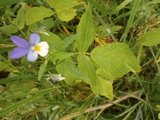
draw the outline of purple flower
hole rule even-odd
[[[22,38],[18,36],[11,36],[11,39],[12,41],[17,47],[12,50],[10,54],[10,59],[18,59],[22,57],[27,55],[27,60],[31,62],[33,62],[37,60],[38,58],[38,54],[43,57],[45,57],[48,53],[49,46],[47,42],[44,41],[40,42],[40,38],[38,34],[34,33],[30,35],[30,39],[29,42]]]

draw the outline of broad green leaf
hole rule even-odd
[[[8,35],[12,35],[10,34],[18,32],[18,28],[14,25],[10,24],[11,25],[7,25],[0,27],[0,31],[5,34]]]
[[[122,43],[112,43],[104,46],[100,46],[96,48],[91,52],[91,56],[95,63],[98,65],[97,74],[103,77],[108,80],[113,80],[123,76],[125,74],[131,71],[132,72],[139,72],[141,69],[139,64],[138,61],[129,48],[126,44]]]
[[[34,23],[38,21],[40,21],[47,17],[51,17],[49,16],[53,15],[53,11],[48,8],[42,7],[31,7],[33,8],[29,8],[26,12],[26,19],[25,17],[26,21],[26,24],[29,25]]]
[[[81,78],[81,74],[75,64],[71,59],[66,59],[66,60],[60,63],[56,66],[56,71],[57,69],[58,73],[62,74],[62,77],[63,75],[66,79],[65,80],[68,84],[72,84],[75,80],[80,80]]]
[[[74,9],[67,9],[63,10],[60,9],[56,10],[56,12],[60,20],[65,21],[70,21],[72,18],[73,20],[73,18],[76,14],[76,10]]]
[[[45,60],[43,64],[42,63],[39,69],[38,76],[38,80],[42,80],[41,79],[45,71],[47,66],[48,60]]]
[[[49,36],[45,35],[41,35],[41,39],[48,42],[50,46],[49,45],[50,49],[49,47],[50,51],[48,52],[57,51],[64,51],[65,49],[65,45],[63,40],[62,42],[62,39],[58,36],[55,34],[51,32],[48,32]]]
[[[111,101],[113,98],[113,92],[112,81],[108,81],[105,79],[101,77],[97,77],[98,79],[96,82],[96,86],[91,86],[92,91],[96,94],[100,94],[110,99]]]
[[[59,60],[63,60],[67,58],[70,58],[73,54],[74,56],[74,53],[64,52],[58,52],[56,53],[55,54],[55,58]]]
[[[66,48],[74,42],[77,36],[76,34],[72,34],[74,35],[69,35],[71,36],[67,37],[64,39],[65,47]]]
[[[85,13],[83,15],[78,26],[77,31],[77,38],[76,43],[78,51],[84,52],[87,51],[88,47],[90,46],[94,39],[95,35],[95,29],[93,21],[92,14],[90,6],[87,7],[89,8],[87,8]]]
[[[138,41],[140,45],[149,46],[153,46],[159,44],[160,44],[160,28],[158,28],[153,30],[152,30],[144,34],[139,41]]]
[[[80,4],[75,0],[46,0],[49,5],[53,8],[54,8],[56,12],[58,17],[59,17],[60,20],[64,21],[68,21],[72,19],[73,19],[73,18],[76,14],[76,9],[72,8],[78,5]]]
[[[54,24],[55,26],[55,20],[54,22],[53,18],[47,18],[49,19],[45,19],[42,21],[39,22],[45,27],[43,28],[48,30],[52,28],[53,28]]]
[[[24,19],[26,16],[26,12],[25,12],[27,8],[27,4],[23,2],[21,2],[21,7],[18,11],[17,16],[15,20],[13,22],[20,30],[23,29],[23,28],[25,24],[25,19]]]
[[[52,18],[48,18],[46,19],[45,19],[37,23],[37,22],[32,24],[28,26],[28,30],[33,32],[37,32],[43,34],[45,34],[42,32],[46,32],[46,31],[51,29],[51,27],[52,29],[55,24],[55,20],[54,22]]]
[[[77,59],[78,63],[78,67],[82,74],[83,74],[85,79],[84,80],[85,82],[93,86],[96,84],[97,83],[95,83],[97,78],[96,77],[96,71],[93,63],[89,57],[85,55],[82,55],[80,54]]]

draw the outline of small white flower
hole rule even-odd
[[[51,79],[54,81],[61,81],[65,79],[65,77],[62,77],[61,74],[58,74],[54,75],[53,76]]]
[[[43,34],[49,36],[49,35],[46,31],[46,27],[44,26],[42,26],[40,27],[38,32],[41,34]]]

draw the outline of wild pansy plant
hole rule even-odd
[[[37,60],[38,59],[38,55],[41,55],[39,56],[45,57],[48,53],[49,46],[47,42],[44,41],[40,42],[40,37],[37,33],[33,33],[30,35],[30,39],[29,42],[26,40],[18,36],[11,36],[11,39],[12,41],[17,47],[12,50],[9,56],[10,56],[10,59],[18,59],[22,57],[27,55],[27,60],[31,62],[33,62]]]

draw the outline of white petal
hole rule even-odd
[[[66,79],[65,77],[60,77],[59,79],[60,81]]]
[[[45,49],[49,49],[49,46],[47,42],[43,41],[37,44],[36,45],[40,46]]]
[[[65,77],[62,77],[60,73],[59,75],[59,79],[60,81],[65,79]]]
[[[57,74],[53,76],[52,80],[56,81],[60,81],[65,79],[65,77],[62,77],[61,74]]]
[[[27,60],[31,62],[33,62],[37,60],[38,58],[38,53],[34,52],[36,51],[30,50],[27,55]]]
[[[49,46],[47,42],[43,41],[44,42],[41,42],[35,45],[42,47],[41,48],[41,49],[42,50],[38,51],[37,52],[40,56],[45,57],[48,53]]]

